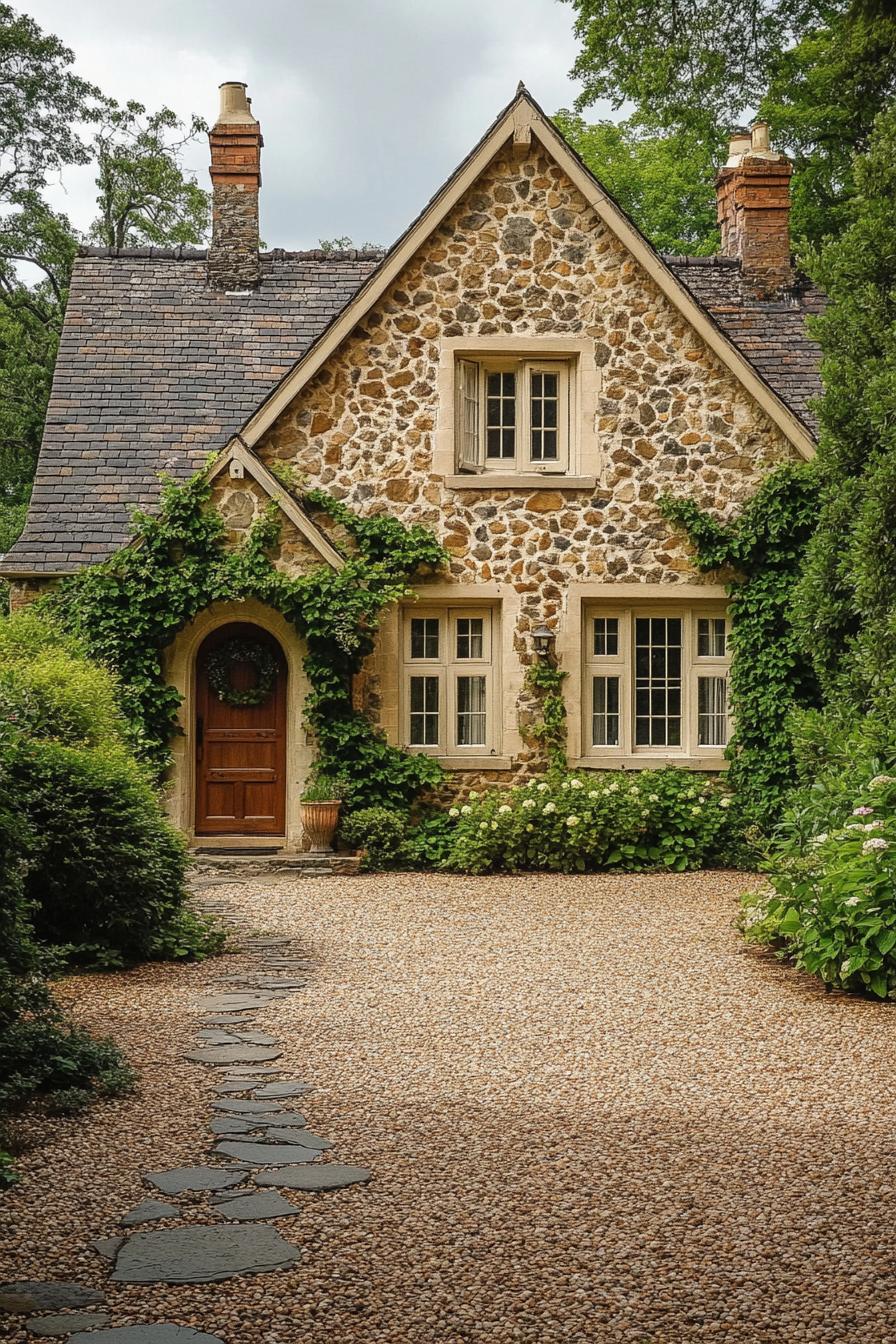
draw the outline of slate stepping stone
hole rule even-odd
[[[237,1044],[241,1043],[241,1038],[228,1032],[215,1028],[201,1030],[197,1033],[198,1039],[213,1045],[218,1045]]]
[[[260,937],[258,938],[250,938],[245,940],[245,948],[250,949],[266,950],[269,949],[287,947],[291,945],[290,939],[277,937]]]
[[[187,1052],[184,1057],[191,1061],[218,1066],[241,1062],[265,1061],[279,1058],[283,1052],[274,1048],[239,1044],[235,1045],[230,1044],[207,1047]]]
[[[284,1128],[275,1127],[266,1129],[266,1142],[277,1141],[287,1143],[300,1144],[308,1148],[315,1149],[322,1151],[332,1148],[332,1142],[305,1129],[288,1127]]]
[[[219,1337],[210,1335],[192,1328],[166,1324],[155,1324],[120,1327],[88,1333],[79,1333],[71,1337],[69,1344],[112,1344],[225,1344]]]
[[[253,1095],[259,1099],[278,1098],[283,1099],[303,1095],[312,1090],[312,1085],[299,1082],[269,1082],[253,1089]]]
[[[214,1116],[209,1123],[212,1134],[232,1136],[251,1132],[259,1127],[262,1117],[256,1117],[252,1119],[244,1119],[231,1115]]]
[[[180,1211],[175,1205],[155,1200],[145,1200],[125,1214],[120,1221],[120,1227],[131,1227],[140,1225],[144,1223],[165,1218],[171,1218],[179,1216]]]
[[[230,1012],[242,1012],[258,1008],[272,1001],[276,996],[269,990],[261,990],[252,992],[238,993],[220,993],[207,996],[201,999],[198,1004],[200,1011],[218,1014]]]
[[[65,1336],[76,1330],[92,1330],[109,1324],[111,1317],[104,1313],[77,1313],[33,1318],[25,1322],[25,1328],[30,1334],[40,1337],[58,1337]]]
[[[338,1163],[328,1163],[319,1165],[281,1167],[275,1170],[258,1172],[252,1178],[254,1184],[265,1187],[270,1186],[314,1192],[336,1190],[358,1183],[365,1183],[372,1179],[372,1173],[364,1168]]]
[[[217,1111],[240,1112],[245,1114],[258,1113],[275,1113],[280,1109],[276,1101],[268,1100],[242,1100],[231,1098],[223,1098],[212,1101],[212,1108]]]
[[[259,1032],[240,1032],[235,1034],[238,1042],[247,1044],[265,1046],[269,1045],[272,1046],[279,1044],[277,1039],[265,1033]]]
[[[238,1275],[251,1275],[290,1267],[300,1259],[298,1248],[285,1241],[277,1230],[264,1223],[246,1227],[198,1226],[153,1230],[132,1234],[119,1253],[112,1276],[115,1282],[138,1283],[205,1283],[222,1281]]]
[[[214,1201],[215,1206],[224,1217],[233,1221],[253,1221],[295,1215],[302,1211],[299,1207],[291,1203],[276,1191],[271,1190],[258,1193],[245,1195],[222,1201]]]
[[[266,1114],[259,1117],[259,1125],[264,1128],[270,1128],[271,1126],[304,1128],[307,1123],[306,1117],[297,1112],[282,1111],[271,1114]]]
[[[245,1178],[244,1172],[204,1166],[193,1166],[146,1174],[144,1179],[166,1194],[175,1195],[188,1191],[225,1189],[241,1184]]]
[[[113,1236],[111,1237],[101,1238],[92,1240],[88,1243],[89,1247],[102,1257],[109,1260],[114,1260],[115,1256],[126,1238],[122,1236]]]
[[[307,979],[283,979],[266,976],[259,976],[252,981],[252,985],[266,991],[291,990],[297,990],[307,987]]]
[[[32,1313],[44,1311],[55,1311],[103,1303],[106,1299],[101,1292],[72,1282],[15,1281],[0,1283],[0,1312],[17,1313]]]
[[[314,1161],[319,1155],[319,1150],[292,1143],[284,1144],[271,1144],[234,1140],[227,1140],[216,1144],[216,1151],[240,1161],[261,1166],[286,1165],[297,1162]]]
[[[244,1080],[238,1080],[226,1081],[216,1084],[215,1089],[216,1095],[222,1095],[234,1093],[246,1093],[253,1090],[252,1080]]]
[[[273,1066],[235,1066],[227,1076],[227,1082],[240,1078],[265,1079],[282,1073],[282,1068]]]
[[[250,1014],[240,1016],[233,1013],[228,1013],[201,1018],[200,1024],[203,1028],[208,1027],[251,1026],[254,1022],[254,1015]]]

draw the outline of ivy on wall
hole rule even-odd
[[[540,720],[530,725],[527,730],[528,736],[538,743],[546,755],[550,768],[565,769],[567,762],[567,712],[561,684],[569,674],[550,663],[538,661],[529,667],[526,674],[526,684],[538,694],[541,714]]]
[[[178,692],[164,681],[161,656],[181,628],[212,603],[254,598],[280,611],[306,643],[305,669],[311,688],[305,704],[305,719],[317,742],[317,768],[347,781],[346,806],[404,805],[441,778],[441,767],[429,757],[409,754],[388,744],[380,731],[352,704],[352,679],[372,651],[382,610],[409,594],[413,575],[440,568],[446,555],[433,536],[420,524],[408,528],[388,515],[362,519],[321,490],[307,492],[304,503],[336,520],[352,540],[353,549],[339,572],[324,563],[296,578],[280,572],[269,558],[280,537],[279,511],[274,504],[254,523],[241,547],[226,548],[224,523],[210,504],[211,484],[204,474],[183,483],[165,482],[158,515],[137,514],[135,542],[104,563],[73,575],[43,600],[64,626],[81,636],[89,653],[118,671],[137,748],[160,775],[170,762],[170,741],[177,730]]]
[[[701,571],[734,570],[729,586],[732,653],[730,695],[736,728],[727,754],[731,762],[729,777],[747,822],[766,828],[775,821],[794,778],[794,757],[789,721],[793,709],[818,705],[819,691],[810,662],[801,649],[793,622],[793,601],[806,550],[817,520],[818,488],[816,473],[809,466],[787,465],[768,476],[735,522],[724,526],[689,499],[667,497],[659,503],[665,518],[685,529],[696,550],[696,564]]]

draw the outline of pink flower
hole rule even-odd
[[[854,809],[852,815],[857,816],[864,816],[872,814],[874,810],[871,806],[861,806]]]
[[[862,852],[866,854],[877,851],[887,850],[889,846],[887,841],[881,837],[877,837],[865,841],[862,846]]]

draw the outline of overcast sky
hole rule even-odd
[[[349,234],[355,242],[389,243],[400,233],[478,139],[522,79],[548,112],[570,105],[579,89],[568,73],[576,56],[572,8],[555,0],[323,0],[150,0],[138,5],[111,0],[20,0],[20,6],[74,50],[77,70],[119,101],[134,97],[152,109],[165,103],[184,117],[194,112],[213,122],[217,106],[217,86],[225,80],[245,80],[264,134],[261,234],[269,247],[315,247],[319,239]],[[83,229],[92,219],[93,174],[70,170],[52,198]],[[189,162],[207,187],[208,144],[192,146]],[[594,115],[610,115],[607,107],[596,107]]]

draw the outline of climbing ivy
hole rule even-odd
[[[135,516],[135,541],[108,561],[68,578],[43,600],[66,627],[81,636],[89,653],[116,669],[123,684],[124,705],[139,750],[160,775],[170,762],[170,742],[177,729],[178,692],[164,681],[161,656],[181,628],[212,603],[254,598],[280,611],[306,642],[305,668],[311,688],[305,703],[305,721],[317,740],[317,769],[347,780],[346,808],[374,805],[402,806],[441,777],[440,766],[429,757],[411,755],[388,744],[380,731],[352,704],[352,680],[373,648],[382,610],[409,594],[412,576],[442,566],[445,552],[421,524],[408,528],[389,516],[362,518],[321,490],[310,490],[304,497],[306,508],[328,514],[351,539],[351,551],[340,571],[322,564],[297,578],[280,572],[270,560],[280,533],[279,511],[274,503],[256,520],[238,549],[226,548],[224,523],[210,504],[211,484],[204,473],[184,483],[164,482],[158,514]]]
[[[794,629],[792,604],[807,545],[815,527],[818,505],[818,482],[812,467],[788,465],[769,475],[735,522],[724,526],[687,498],[664,498],[660,506],[665,517],[689,533],[700,571],[733,570],[728,586],[732,624],[730,694],[736,729],[727,753],[731,763],[728,779],[736,792],[746,822],[766,828],[779,816],[784,797],[794,779],[794,757],[788,718],[794,709],[818,704],[818,687],[809,661],[801,649]]]
[[[567,763],[567,713],[562,691],[562,683],[569,674],[550,663],[540,661],[527,668],[526,684],[540,695],[541,721],[530,725],[527,730],[529,736],[540,744],[545,751],[551,768],[564,769]]]

